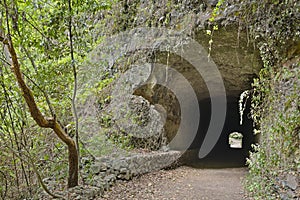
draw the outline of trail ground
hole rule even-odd
[[[211,200],[237,200],[250,199],[244,194],[243,181],[247,173],[247,168],[236,168],[214,169],[200,169],[185,166],[170,170],[162,170],[154,172],[135,178],[131,181],[127,182],[119,182],[108,191],[104,195],[101,199],[134,199],[139,200],[143,199],[172,200],[200,200],[204,199]]]

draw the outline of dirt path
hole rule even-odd
[[[243,191],[242,181],[247,173],[247,168],[210,169],[198,169],[187,167],[181,167],[174,170],[169,170],[167,171],[163,170],[144,175],[140,177],[136,178],[129,182],[120,182],[105,193],[102,199],[135,199],[139,200],[144,199],[155,199],[160,200],[164,199],[169,200],[200,200],[204,199],[211,200],[237,200],[248,199],[245,195]]]

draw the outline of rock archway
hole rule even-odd
[[[184,157],[190,163],[195,163],[202,166],[217,166],[221,163],[224,166],[239,166],[244,165],[246,157],[255,139],[253,135],[253,127],[251,119],[249,119],[249,104],[245,111],[243,124],[239,125],[240,117],[239,119],[238,101],[240,94],[244,91],[250,89],[253,78],[257,76],[262,65],[258,52],[252,44],[248,41],[246,33],[242,31],[238,32],[238,27],[232,26],[230,27],[224,27],[214,34],[211,54],[211,58],[218,67],[223,79],[226,90],[227,102],[227,109],[226,118],[222,133],[215,147],[205,159],[198,159],[198,152],[206,133],[210,121],[211,113],[210,107],[212,97],[218,99],[218,93],[213,96],[209,93],[203,78],[199,74],[191,64],[177,55],[162,53],[157,54],[156,62],[160,63],[164,63],[181,73],[189,81],[195,92],[198,98],[201,116],[200,119],[200,127],[196,137]],[[164,106],[163,107],[167,114],[167,119],[165,125],[166,136],[169,141],[176,135],[180,122],[180,107],[178,101],[173,93],[166,88],[158,85],[149,89],[150,85],[146,85],[136,90],[134,94],[145,97],[151,104]],[[236,131],[243,134],[243,147],[239,149],[230,148],[228,142],[229,134]],[[203,29],[195,33],[195,40],[208,50],[210,37]],[[184,92],[186,88],[179,82],[175,84]]]

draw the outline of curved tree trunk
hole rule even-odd
[[[68,147],[69,159],[68,157],[69,163],[69,169],[68,188],[73,187],[78,185],[78,163],[79,157],[76,144],[72,138],[67,134],[64,128],[57,120],[55,116],[50,118],[45,117],[41,112],[36,103],[33,95],[31,89],[27,85],[24,80],[22,73],[20,69],[20,65],[11,39],[10,34],[5,40],[4,37],[0,37],[0,42],[7,45],[11,58],[12,70],[16,78],[18,85],[27,104],[29,108],[30,113],[33,118],[40,127],[47,128],[51,128],[55,133]]]

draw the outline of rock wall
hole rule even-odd
[[[149,172],[158,170],[169,167],[176,164],[177,159],[181,156],[182,152],[174,151],[169,151],[167,152],[161,152],[141,153],[131,154],[126,157],[122,157],[118,158],[107,157],[99,158],[92,163],[89,167],[85,169],[85,173],[83,174],[84,180],[87,184],[88,182],[91,187],[86,188],[83,186],[79,186],[69,191],[72,195],[72,199],[92,199],[103,194],[103,191],[108,189],[118,180],[130,180],[132,177],[144,174]]]
[[[256,152],[251,154],[249,162],[250,172],[250,178],[248,184],[253,187],[250,191],[255,192],[255,196],[259,196],[265,198],[296,199],[300,197],[300,134],[300,106],[299,108],[300,97],[299,93],[300,89],[300,61],[298,57],[296,60],[291,60],[283,64],[276,72],[271,69],[266,73],[274,78],[270,80],[261,79],[261,84],[255,88],[265,92],[263,98],[263,102],[253,108],[253,114],[256,118],[256,123],[259,125],[256,131],[260,136],[260,142],[255,148]],[[255,98],[262,97],[260,92]],[[257,103],[257,98],[255,102]]]
[[[250,171],[246,186],[255,199],[300,199],[300,193],[299,183],[300,179],[300,164],[299,160],[300,138],[300,109],[299,105],[300,97],[300,57],[300,1],[263,1],[259,0],[257,1],[248,1],[238,2],[239,17],[247,26],[259,50],[263,63],[263,68],[259,74],[259,78],[254,80],[253,89],[251,115],[255,122],[255,133],[260,136],[259,144],[255,146],[248,162]],[[231,1],[231,3],[236,5],[237,1]]]

